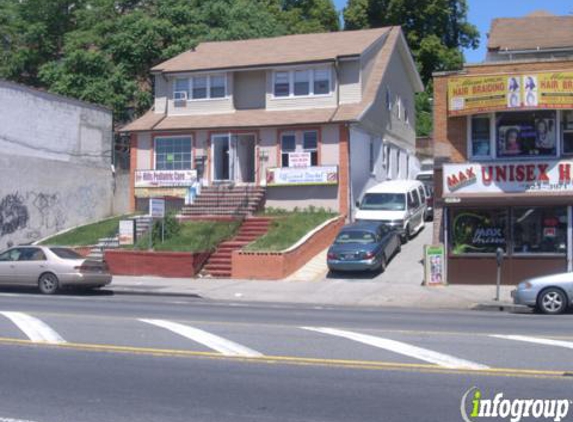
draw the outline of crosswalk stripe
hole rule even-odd
[[[521,335],[503,335],[491,334],[490,337],[502,339],[518,341],[539,344],[560,347],[566,348],[573,349],[573,342],[564,341],[560,340],[555,340],[536,337],[525,336]]]
[[[36,342],[55,343],[65,343],[66,341],[54,330],[42,321],[25,313],[17,312],[0,312],[4,316],[9,319],[31,340]]]
[[[388,339],[359,333],[336,329],[323,327],[299,327],[303,329],[345,338],[365,344],[431,363],[447,368],[454,369],[465,369],[478,370],[489,369],[488,366],[477,363],[445,354],[422,348],[398,341]]]
[[[140,321],[166,329],[187,338],[202,344],[207,347],[217,351],[224,355],[229,356],[260,357],[264,355],[259,352],[251,349],[231,341],[202,330],[193,327],[165,320],[153,319],[139,319]]]

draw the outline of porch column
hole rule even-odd
[[[129,202],[129,206],[130,212],[135,212],[136,208],[135,191],[135,172],[137,168],[138,141],[137,133],[130,133],[130,179],[129,196],[130,194]]]
[[[349,210],[349,127],[345,124],[339,124],[339,186],[338,190],[339,212],[341,215],[345,215],[350,219]]]

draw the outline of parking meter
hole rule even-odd
[[[499,301],[500,295],[501,273],[501,268],[503,260],[504,250],[500,247],[499,246],[496,250],[497,272],[496,288],[496,292],[495,301]]]

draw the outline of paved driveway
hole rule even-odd
[[[384,273],[360,272],[328,273],[325,279],[336,279],[352,281],[359,281],[363,280],[388,282],[394,284],[399,284],[420,285],[423,280],[423,245],[431,243],[432,237],[432,222],[426,222],[424,229],[406,244],[402,246],[402,251],[393,257]]]

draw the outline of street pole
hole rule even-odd
[[[500,299],[500,295],[501,275],[501,267],[503,258],[503,254],[504,252],[502,248],[498,247],[496,251],[497,270],[496,291],[495,301],[499,301]]]
[[[165,217],[163,217],[162,220],[162,243],[164,243],[165,233]]]

